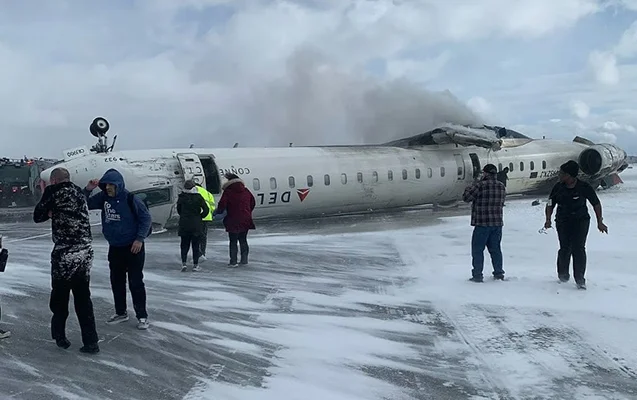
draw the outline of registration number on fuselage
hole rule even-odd
[[[558,170],[550,170],[546,171],[542,171],[539,175],[540,178],[551,178],[557,176],[559,172]]]

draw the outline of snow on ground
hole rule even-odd
[[[67,351],[58,350],[48,339],[48,257],[52,243],[46,237],[12,243],[10,265],[0,279],[4,325],[12,330],[15,336],[0,342],[0,354],[6,360],[0,376],[0,397],[37,398],[275,400],[353,399],[636,399],[637,391],[637,344],[630,333],[637,331],[637,274],[633,266],[637,229],[633,225],[637,212],[632,205],[637,196],[637,173],[628,169],[622,176],[626,184],[600,194],[610,235],[602,235],[592,224],[588,242],[588,291],[578,291],[572,283],[557,284],[556,273],[557,238],[555,232],[538,233],[544,222],[543,206],[531,207],[531,199],[512,199],[506,203],[503,245],[507,282],[468,283],[471,268],[469,216],[463,215],[434,220],[428,210],[325,221],[261,228],[250,235],[251,266],[234,270],[225,268],[227,245],[223,231],[214,231],[209,242],[209,258],[220,257],[204,264],[204,273],[179,273],[178,238],[167,234],[154,236],[148,243],[146,273],[151,330],[144,332],[135,331],[133,322],[112,327],[102,323],[112,312],[105,242],[96,236],[92,286],[102,352],[93,358],[78,354],[79,334],[74,315],[69,320],[69,336],[74,346]],[[7,236],[35,236],[44,233],[30,224],[18,228],[3,227]],[[485,278],[491,273],[490,258],[485,256]]]
[[[262,246],[311,247],[320,253],[339,252],[345,255],[361,251],[371,254],[382,251],[381,242],[390,243],[400,254],[400,260],[385,266],[388,278],[404,282],[386,286],[375,293],[355,288],[344,290],[337,296],[306,293],[303,289],[290,287],[277,293],[276,298],[284,298],[297,313],[259,315],[259,321],[271,325],[272,329],[232,326],[233,332],[275,343],[283,348],[279,350],[280,361],[264,385],[266,389],[243,388],[207,380],[187,398],[242,399],[320,398],[343,399],[400,398],[408,394],[369,377],[363,368],[394,368],[439,377],[441,387],[472,386],[474,398],[552,399],[557,398],[637,398],[637,344],[630,333],[637,329],[637,274],[631,261],[637,253],[634,247],[637,231],[632,223],[637,215],[632,203],[637,194],[633,172],[628,170],[630,180],[624,187],[601,193],[609,235],[600,234],[593,223],[588,243],[588,292],[578,291],[573,284],[557,284],[555,268],[557,245],[556,233],[540,234],[544,219],[544,206],[532,207],[528,199],[508,201],[503,245],[508,282],[470,283],[469,216],[444,218],[441,226],[386,231],[366,234],[343,235],[327,244],[313,236],[284,236],[253,239],[252,243]],[[386,308],[387,319],[302,315],[325,306],[360,311],[369,306]],[[426,350],[441,357],[432,366],[422,362],[421,347],[405,341],[396,341],[395,335],[416,335],[434,335],[433,348]],[[347,269],[370,270],[366,265],[346,265]],[[423,387],[417,389],[435,394],[441,388]],[[490,258],[486,257],[485,277],[491,272]],[[417,311],[425,304],[433,309],[428,312]],[[226,329],[211,321],[209,326]]]

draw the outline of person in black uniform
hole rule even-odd
[[[573,275],[578,288],[585,289],[586,254],[585,247],[590,224],[590,217],[586,201],[588,200],[592,205],[596,215],[598,230],[603,233],[608,233],[608,228],[603,222],[601,203],[595,191],[591,185],[578,179],[579,165],[572,160],[560,166],[559,182],[555,184],[550,194],[545,212],[546,216],[545,229],[551,228],[551,218],[554,209],[557,205],[556,219],[555,219],[560,248],[558,252],[557,263],[558,278],[562,282],[566,282],[570,279],[569,270],[570,259],[573,258]]]
[[[207,216],[210,211],[206,202],[199,192],[194,181],[188,179],[185,183],[183,192],[179,194],[177,204],[177,211],[179,215],[179,225],[178,234],[181,238],[181,246],[182,272],[187,270],[186,264],[189,248],[192,244],[193,260],[193,271],[201,271],[198,264],[201,253],[201,248],[200,241],[204,234],[204,223],[203,218]]]

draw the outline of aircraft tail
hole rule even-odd
[[[608,175],[602,179],[600,183],[603,188],[609,188],[618,184],[624,183],[620,176],[616,173],[612,174]]]

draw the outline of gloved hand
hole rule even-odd
[[[225,211],[222,213],[217,213],[216,209],[215,212],[213,214],[213,221],[217,221],[222,220],[227,216],[227,210],[223,210]]]

